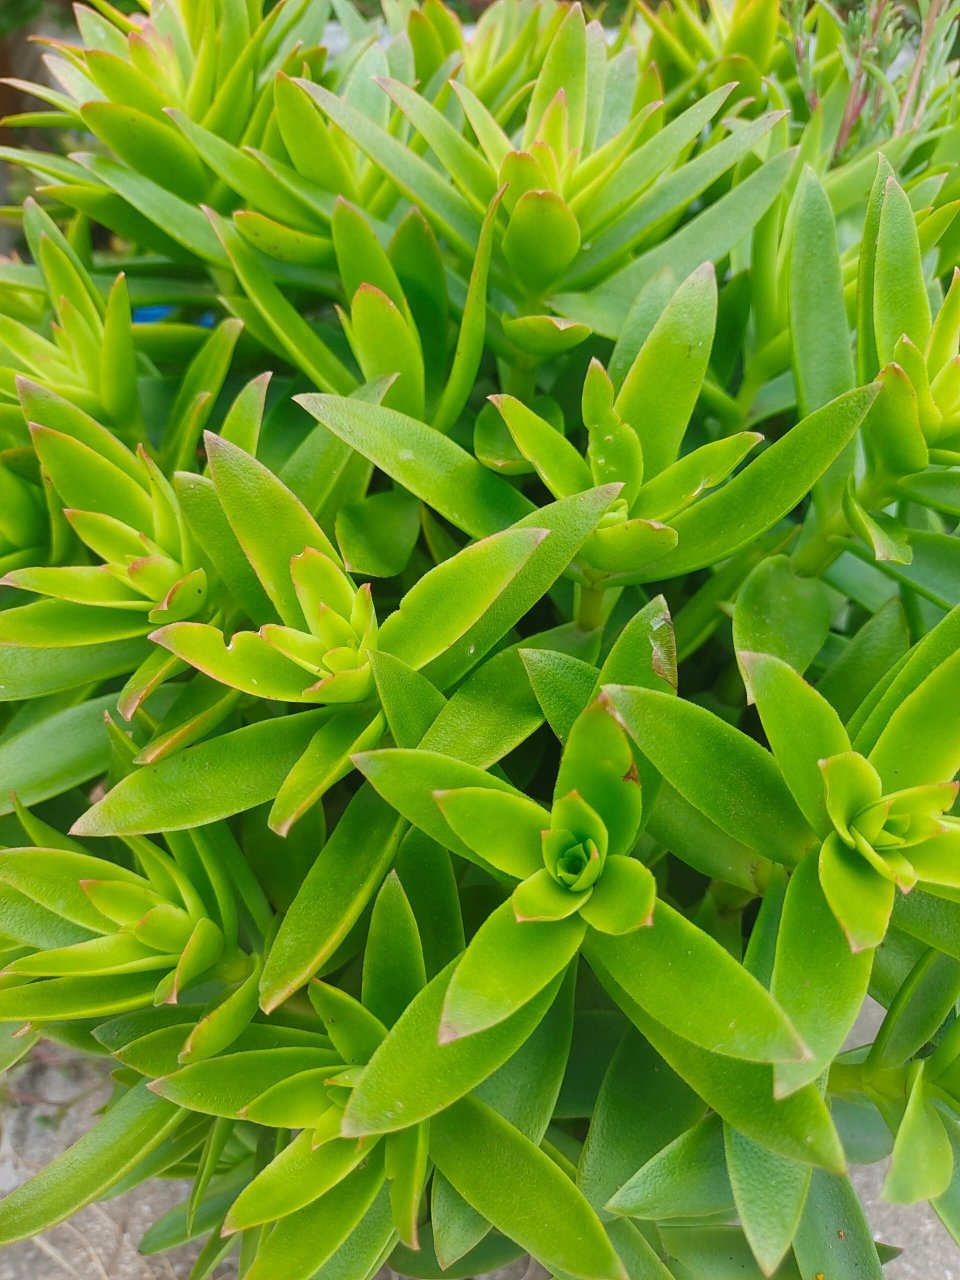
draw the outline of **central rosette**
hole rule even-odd
[[[573,893],[586,892],[596,883],[604,867],[609,841],[606,826],[596,813],[577,793],[573,792],[555,802],[550,828],[541,833],[541,847],[544,866],[555,882]]]

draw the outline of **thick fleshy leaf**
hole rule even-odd
[[[890,678],[881,682],[857,711],[850,724],[851,737],[856,751],[867,754],[876,743],[895,711],[918,689],[938,666],[952,657],[960,646],[960,606],[940,620],[910,651],[891,673]]]
[[[336,1051],[347,1066],[364,1064],[382,1042],[386,1033],[385,1025],[355,997],[333,985],[316,980],[309,985],[308,994],[311,1002],[321,1019]]]
[[[933,1199],[947,1191],[954,1168],[953,1150],[938,1107],[925,1093],[924,1064],[922,1060],[915,1067],[905,1110],[897,1130],[889,1171],[883,1187],[883,1197],[891,1203],[910,1204]]]
[[[392,861],[404,827],[394,811],[367,786],[357,792],[315,861],[282,922],[266,960],[260,986],[262,1004],[268,1011],[279,1005],[316,973],[337,949],[376,892]]]
[[[626,733],[603,702],[597,701],[583,711],[571,727],[563,752],[554,793],[555,801],[574,791],[594,809],[603,822],[610,837],[609,853],[625,854],[630,852],[636,839],[641,817],[642,801],[640,784],[635,772],[633,757]]]
[[[595,1104],[579,1167],[579,1184],[597,1211],[609,1216],[603,1208],[630,1177],[661,1149],[702,1118],[706,1106],[638,1031],[630,1027],[622,1036],[606,1070]]]
[[[423,358],[418,337],[405,316],[387,294],[370,284],[362,284],[353,297],[349,322],[344,318],[343,322],[364,381],[370,382],[385,376],[393,376],[394,380],[384,398],[384,404],[415,417],[422,417],[424,410],[424,377]]]
[[[258,984],[262,963],[259,957],[251,957],[249,974],[238,987],[208,1013],[204,1015],[188,1035],[178,1056],[180,1062],[186,1064],[214,1056],[233,1043],[249,1024],[257,1011]]]
[[[416,500],[401,490],[391,490],[366,496],[339,509],[336,519],[336,538],[349,572],[379,577],[392,577],[402,572],[408,564],[420,532],[420,507]]]
[[[624,1280],[625,1272],[596,1215],[577,1188],[547,1155],[488,1107],[473,1099],[464,1099],[434,1119],[431,1126],[431,1156],[455,1188],[480,1213],[546,1265],[585,1280]],[[555,1212],[547,1219],[534,1207],[538,1199],[550,1204]]]
[[[542,359],[554,358],[583,343],[590,335],[590,327],[573,321],[550,315],[501,317],[501,323],[505,334],[521,351]]]
[[[233,268],[251,303],[254,317],[259,317],[265,329],[265,340],[267,344],[284,352],[294,366],[303,370],[319,388],[343,395],[351,394],[355,387],[355,379],[346,367],[333,353],[315,329],[276,285],[254,251],[233,226],[208,209],[207,216],[213,228],[213,238],[218,258],[222,255]]]
[[[486,769],[501,760],[539,728],[543,721],[543,716],[524,673],[518,645],[500,651],[484,662],[463,681],[440,711],[422,739],[423,748],[445,753]],[[576,627],[568,626],[530,638],[532,642],[583,651],[589,647],[592,639]],[[496,714],[488,715],[485,709],[496,707]]]
[[[207,436],[207,451],[214,484],[228,521],[264,588],[287,625],[304,627],[304,618],[290,578],[290,559],[309,548],[321,551],[339,565],[339,556],[327,537],[296,497],[264,466],[235,446],[212,434]]]
[[[404,817],[446,847],[469,858],[473,852],[471,846],[463,842],[443,817],[442,802],[434,794],[465,789],[496,790],[514,798],[524,799],[509,784],[477,767],[436,752],[410,749],[390,749],[358,754],[353,761],[378,793]],[[524,859],[523,866],[529,865],[529,853]]]
[[[772,158],[672,234],[624,266],[589,294],[561,294],[552,300],[556,309],[562,314],[588,324],[597,334],[616,339],[639,292],[666,265],[678,276],[685,276],[705,261],[717,262],[746,237],[775,201],[787,181],[795,159],[794,151],[784,151]],[[698,107],[713,112],[719,99],[707,98],[688,113],[690,117]],[[620,180],[636,183],[633,166],[623,165]],[[635,199],[636,185],[628,185],[629,200]],[[666,140],[667,128],[652,141]],[[671,161],[677,152],[671,150],[668,157]]]
[[[82,882],[104,880],[136,890],[144,889],[147,882],[128,869],[68,848],[6,849],[0,857],[0,881],[53,911],[62,918],[82,927],[100,933],[112,933],[111,922],[94,904],[90,896],[84,890]]]
[[[370,665],[383,711],[394,743],[401,748],[414,748],[446,705],[446,699],[427,678],[399,659],[378,649],[369,652]]]
[[[867,696],[905,654],[910,643],[902,605],[898,599],[892,598],[857,630],[841,654],[816,682],[818,690],[836,709],[846,724]]]
[[[392,1026],[426,983],[423,951],[416,919],[396,872],[391,872],[384,882],[374,903],[364,957],[362,999],[364,1005],[386,1026]]]
[[[869,1054],[870,1063],[882,1069],[902,1067],[934,1039],[960,994],[960,962],[954,957],[931,948],[922,953],[902,983],[884,1018]],[[934,1075],[940,1063],[935,1060],[928,1065]]]
[[[383,1155],[377,1147],[356,1170],[325,1195],[293,1214],[288,1215],[268,1234],[263,1237],[247,1274],[250,1280],[272,1280],[279,1272],[289,1280],[308,1280],[323,1273],[324,1263],[333,1263],[341,1249],[347,1250],[354,1231],[362,1226],[366,1214],[376,1200],[384,1181]],[[344,1260],[349,1267],[352,1261],[348,1251]]]
[[[512,396],[498,395],[490,398],[503,419],[519,451],[533,467],[552,494],[557,498],[566,497],[591,487],[593,483],[590,470],[575,446],[552,424]]]
[[[789,1248],[798,1228],[811,1177],[810,1168],[772,1153],[728,1126],[724,1126],[724,1141],[727,1168],[737,1212],[754,1255],[766,1275],[773,1274]]]
[[[641,519],[632,519],[614,523],[597,531],[591,538],[585,549],[585,556],[592,568],[601,570],[608,576],[607,580],[610,585],[624,585],[646,580],[648,573],[646,565],[658,559],[676,546],[677,537],[673,528],[658,521]]]
[[[277,650],[259,632],[238,631],[228,642],[217,628],[197,622],[175,622],[151,633],[151,640],[200,671],[223,684],[252,695],[287,702],[318,701],[311,688],[312,674]]]
[[[524,1044],[543,1018],[555,997],[561,981],[557,977],[509,1018],[473,1036],[441,1044],[439,1036],[444,1002],[454,969],[452,962],[429,983],[407,1008],[369,1062],[354,1087],[345,1110],[342,1132],[348,1136],[393,1132],[431,1117],[487,1079]]]
[[[816,1088],[810,1084],[787,1098],[776,1100],[773,1093],[773,1071],[770,1065],[741,1061],[704,1050],[672,1032],[648,1014],[601,965],[595,949],[592,961],[605,987],[662,1057],[725,1121],[765,1147],[788,1158],[839,1171],[845,1167],[844,1153],[829,1113]]]
[[[444,819],[460,840],[490,865],[522,880],[542,869],[541,836],[550,826],[550,815],[546,809],[518,793],[481,786],[466,787],[433,792],[433,799],[439,807]]]
[[[960,887],[960,832],[954,827],[910,849],[910,862],[920,881],[928,884],[949,887]]]
[[[886,179],[879,221],[873,287],[873,318],[877,349],[881,365],[893,358],[895,345],[905,333],[922,349],[925,345],[930,331],[930,309],[924,278],[914,214],[908,196],[893,176]]]
[[[503,1021],[534,997],[562,971],[576,954],[584,935],[585,925],[578,916],[546,921],[517,921],[513,902],[506,902],[488,916],[469,944],[452,977],[445,998],[439,1036],[443,1043],[474,1035]]]
[[[714,940],[665,903],[656,902],[652,927],[616,937],[592,933],[585,944],[585,952],[592,965],[595,957],[604,973],[611,974],[620,988],[672,1032],[712,1052],[756,1062],[801,1062],[808,1052],[784,1013],[761,985]]]
[[[522,194],[512,210],[502,246],[505,257],[521,289],[530,297],[539,298],[562,276],[574,259],[580,247],[580,229],[576,218],[560,195],[548,190],[528,190]]]
[[[447,963],[461,952],[465,945],[462,915],[451,855],[437,843],[416,828],[411,828],[401,842],[395,862],[395,868],[415,916],[420,936],[427,979],[432,979]]]
[[[112,1106],[93,1128],[43,1170],[0,1202],[0,1239],[6,1244],[37,1235],[65,1219],[109,1190],[177,1128],[185,1114],[180,1108],[149,1093],[143,1083],[132,1088]]]
[[[873,766],[856,752],[849,751],[835,756],[823,758],[819,765],[823,780],[824,801],[832,824],[848,842],[853,843],[851,825],[858,814],[869,806],[875,805],[880,801],[882,793],[882,781]]]
[[[473,544],[427,573],[404,597],[397,611],[384,621],[379,632],[379,643],[382,648],[417,669],[426,665],[443,654],[488,613],[494,602],[522,569],[548,533],[543,529],[527,528],[507,530]]]
[[[503,194],[502,187],[493,196],[485,214],[469,280],[454,355],[439,402],[434,412],[432,421],[435,429],[445,433],[455,425],[468,401],[482,360],[486,333],[487,283],[494,242],[497,214]]]
[[[541,868],[518,885],[511,898],[514,915],[519,923],[557,921],[567,919],[588,903],[593,890],[589,887],[581,891],[569,889],[559,883],[545,866]]]
[[[910,476],[925,469],[928,463],[928,450],[920,422],[917,392],[905,371],[898,363],[891,362],[880,371],[877,378],[880,388],[878,396],[866,418],[863,429],[864,443],[870,457],[877,469],[893,477]]]
[[[45,469],[50,475],[66,506],[114,516],[135,529],[153,531],[153,512],[143,473],[138,482],[113,462],[75,438],[45,427],[35,426],[32,431],[33,444]]]
[[[369,704],[356,705],[348,702],[328,709],[306,748],[285,777],[278,791],[268,819],[269,827],[283,837],[288,835],[295,824],[311,811],[329,788],[351,770],[351,754],[367,748],[380,740],[383,732],[383,717],[372,715]]]
[[[823,844],[819,857],[819,876],[823,892],[833,914],[843,929],[852,950],[856,952],[871,950],[882,942],[888,928],[896,891],[895,882],[884,877],[864,858],[845,844],[838,835],[832,833]]]
[[[617,485],[606,485],[539,508],[518,522],[509,532],[540,530],[548,533],[536,545],[523,567],[494,600],[475,625],[426,667],[426,674],[443,690],[464,675],[520,621],[550,590],[597,528],[617,495]]]
[[[607,858],[600,877],[593,887],[590,898],[580,908],[583,919],[594,929],[602,933],[616,935],[630,933],[653,923],[656,886],[652,873],[640,862],[632,858],[614,855]]]
[[[949,707],[955,699],[960,677],[960,654],[955,654],[940,665],[892,711],[868,757],[882,778],[885,791],[895,791],[922,784],[951,781],[960,768],[960,735],[955,718],[949,715]]]
[[[561,742],[565,741],[574,722],[582,710],[587,706],[597,689],[597,669],[581,659],[555,651],[543,649],[520,649],[520,655],[533,691],[547,721]]]
[[[826,900],[820,884],[817,858],[807,855],[789,878],[777,941],[770,993],[790,1018],[814,1056],[807,1062],[776,1064],[775,1085],[779,1097],[817,1079],[842,1048],[863,1006],[873,962],[873,952],[866,950],[854,954]],[[831,992],[830,1005],[825,1005],[822,992]],[[816,945],[811,947],[810,938],[816,938]]]
[[[855,435],[877,394],[875,386],[849,392],[806,417],[722,487],[676,517],[672,522],[679,539],[677,548],[660,559],[650,576],[658,580],[679,576],[732,555],[771,527],[797,505]]]
[[[247,616],[264,622],[277,620],[279,616],[253,569],[227,519],[212,481],[209,477],[180,472],[175,477],[175,491],[191,533],[204,548],[205,553]]]
[[[105,771],[109,761],[109,742],[103,727],[103,715],[115,705],[115,695],[104,696],[61,709],[28,725],[19,732],[0,734],[0,774],[6,794],[0,798],[0,814],[12,812],[13,804],[10,794],[14,792],[23,805],[34,805],[83,783]],[[4,650],[0,647],[0,665]]]
[[[429,427],[388,408],[333,396],[304,395],[296,397],[298,403],[337,437],[368,458],[392,478],[473,537],[480,538],[496,532],[529,514],[532,506],[504,478],[496,476],[453,441]]]
[[[716,487],[732,473],[740,463],[764,438],[757,432],[739,432],[732,436],[709,443],[680,458],[642,487],[636,499],[631,505],[631,515],[667,520],[688,506],[705,491]]]
[[[316,1068],[324,1071],[339,1060],[336,1051],[328,1048],[275,1046],[268,1048],[240,1051],[191,1064],[151,1082],[150,1088],[158,1095],[197,1111],[212,1115],[237,1117],[265,1091],[295,1075]]]
[[[806,818],[822,838],[833,828],[826,804],[820,761],[850,751],[849,739],[837,713],[830,704],[789,665],[778,657],[760,653],[740,652],[739,657],[755,700],[766,735],[785,781]]]
[[[716,318],[717,296],[716,275],[710,264],[700,267],[681,284],[656,323],[628,372],[615,402],[615,410],[637,433],[642,447],[645,479],[652,479],[676,460],[687,425],[700,391],[711,351]]]
[[[475,1094],[534,1142],[541,1141],[553,1116],[568,1060],[574,1016],[575,975],[571,969],[547,1015],[522,1047],[500,1068],[478,1087]],[[490,1224],[458,1194],[440,1172],[435,1172],[431,1200],[431,1219],[437,1256],[447,1265],[461,1258],[490,1231]]]
[[[731,1211],[733,1204],[733,1197],[726,1168],[722,1124],[717,1116],[709,1116],[681,1135],[657,1153],[630,1178],[611,1199],[608,1206],[613,1212],[650,1220],[707,1216]]]
[[[792,353],[800,413],[805,414],[821,407],[855,386],[855,374],[845,309],[835,219],[825,190],[813,169],[806,166],[794,199],[795,207],[789,266],[789,309]]]
[[[259,722],[204,742],[137,770],[122,780],[107,795],[83,814],[74,827],[77,835],[127,835],[184,829],[226,817],[272,799],[319,725],[316,711]]]
[[[754,1258],[743,1230],[738,1226],[703,1224],[692,1226],[664,1224],[660,1231],[663,1247],[669,1257],[675,1274],[684,1280],[693,1275],[699,1280],[765,1280],[763,1273]],[[777,1280],[801,1280],[800,1271],[789,1258],[777,1272]]]
[[[771,556],[758,564],[749,575],[737,595],[733,623],[734,645],[739,655],[746,651],[769,654],[781,659],[802,674],[816,656],[826,638],[833,612],[833,598],[829,588],[817,578],[802,578],[793,571],[786,556]],[[748,695],[754,696],[747,680]]]
[[[618,717],[644,756],[683,797],[730,835],[766,855],[793,864],[813,842],[813,836],[782,779],[772,755],[724,721],[700,707],[663,692],[608,685],[606,692]],[[717,762],[722,762],[722,772],[717,771]]]
[[[102,975],[57,977],[0,990],[0,1022],[34,1022],[38,1023],[91,1018],[101,1019],[152,1004],[156,986],[156,972],[115,974],[108,983],[104,983]]]
[[[451,186],[419,155],[382,129],[372,120],[344,99],[336,97],[325,88],[305,80],[296,80],[297,84],[313,97],[328,117],[376,164],[384,166],[392,181],[423,213],[427,220],[452,241],[461,252],[472,253],[477,241],[480,218],[459,193]]]
[[[818,1270],[838,1280],[882,1280],[881,1264],[871,1232],[856,1191],[847,1177],[815,1168],[812,1175],[807,1199],[794,1242],[795,1256],[803,1274],[816,1275]]]
[[[224,1224],[224,1231],[236,1231],[285,1217],[311,1203],[340,1182],[366,1155],[362,1145],[353,1140],[334,1138],[315,1148],[313,1130],[304,1130],[269,1163],[240,1194],[231,1207]]]
[[[582,416],[588,435],[587,459],[595,484],[618,480],[624,485],[621,496],[629,513],[638,516],[664,516],[664,503],[659,501],[655,491],[648,505],[638,499],[643,479],[644,467],[643,451],[638,437],[632,426],[624,422],[614,407],[615,387],[611,377],[595,357],[590,363],[584,380],[581,401]],[[669,506],[669,491],[660,495],[666,498]],[[670,479],[666,483],[666,491],[670,490]]]
[[[676,646],[671,615],[662,595],[656,597],[639,610],[624,626],[614,642],[601,667],[599,684],[624,684],[655,689],[662,692],[676,691],[678,683]]]

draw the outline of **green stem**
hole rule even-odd
[[[579,589],[576,612],[576,622],[585,630],[596,630],[601,628],[605,622],[604,598],[605,593],[602,587],[582,585]]]
[[[842,509],[837,509],[827,520],[796,548],[791,558],[791,566],[798,575],[812,577],[821,576],[839,556],[843,549],[835,541],[850,532],[850,526]],[[857,501],[866,510],[885,506],[890,499],[882,482],[867,477],[857,491]]]
[[[536,393],[536,381],[539,364],[532,360],[517,359],[509,368],[502,369],[501,375],[504,391],[530,407]]]
[[[835,513],[820,529],[816,529],[809,538],[798,546],[791,558],[791,567],[800,576],[818,577],[839,557],[841,550],[833,540],[849,531],[848,523],[842,512]]]

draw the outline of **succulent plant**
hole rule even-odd
[[[230,1256],[251,1280],[368,1280],[383,1266],[425,1280],[483,1275],[529,1253],[554,1276],[593,1280],[878,1280],[894,1249],[874,1242],[848,1170],[891,1156],[884,1194],[898,1204],[927,1200],[960,1241],[960,841],[958,819],[960,308],[954,3],[894,13],[884,1],[851,12],[758,0],[701,13],[684,0],[628,11],[617,28],[554,0],[498,0],[470,26],[438,0],[384,2],[382,19],[308,0],[144,0],[132,15],[102,0],[76,9],[80,41],[49,40],[40,104],[9,123],[49,131],[50,149],[2,149],[31,178],[19,255],[0,263],[0,1058],[11,1071],[41,1036],[110,1060],[114,1096],[81,1142],[0,1203],[0,1243],[36,1236],[90,1202],[162,1175],[192,1180],[184,1201],[145,1233],[145,1253],[195,1241],[194,1280]],[[884,1010],[870,1044],[848,1047],[868,996]]]

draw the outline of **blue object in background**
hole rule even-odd
[[[143,324],[151,324],[160,323],[171,318],[178,309],[172,305],[162,304],[140,306],[132,310],[132,318],[134,323]],[[196,326],[208,329],[213,329],[217,321],[216,313],[211,310],[205,312],[193,322]]]
[[[175,308],[170,305],[157,304],[137,307],[132,310],[132,319],[134,323],[143,324],[159,323],[167,319],[174,314]]]

